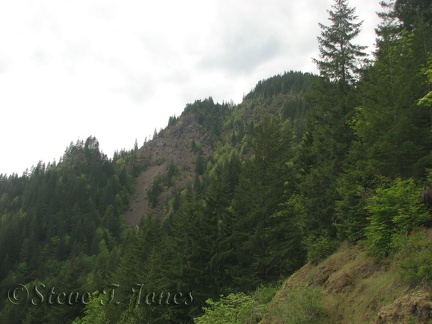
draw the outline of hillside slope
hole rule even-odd
[[[412,287],[401,280],[400,273],[401,267],[397,261],[388,259],[382,260],[369,256],[365,250],[361,247],[343,243],[337,251],[326,259],[316,265],[308,263],[286,280],[269,305],[268,312],[261,323],[301,323],[305,322],[328,323],[428,323],[432,321],[432,295],[430,289],[422,286]]]
[[[130,201],[130,206],[128,210],[125,214],[125,219],[127,224],[132,226],[139,225],[142,215],[151,212],[161,217],[169,212],[168,201],[178,188],[183,188],[188,185],[192,185],[194,180],[195,172],[195,166],[197,154],[192,149],[192,140],[200,143],[200,152],[204,158],[208,158],[212,150],[209,135],[194,121],[191,115],[180,118],[175,125],[166,128],[163,132],[140,148],[137,154],[138,159],[145,160],[147,166],[139,175],[136,182],[136,187],[134,195]],[[157,205],[151,208],[147,192],[153,185],[156,179],[162,177],[166,174],[170,164],[175,165],[175,177],[173,185],[164,186],[157,198]]]

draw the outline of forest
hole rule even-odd
[[[319,57],[313,59],[319,70],[319,75],[295,71],[285,72],[258,82],[240,104],[216,103],[210,98],[187,104],[181,116],[170,118],[168,125],[143,146],[117,152],[110,159],[102,153],[94,136],[70,143],[60,161],[46,164],[42,161],[22,174],[0,174],[0,323],[259,323],[268,311],[266,307],[286,278],[308,263],[316,264],[333,253],[343,241],[359,246],[377,259],[388,260],[407,252],[408,242],[420,242],[422,258],[407,259],[400,278],[413,286],[432,284],[432,244],[428,243],[426,230],[432,226],[432,7],[430,0],[400,0],[381,2],[380,23],[376,29],[376,46],[371,59],[365,53],[365,48],[354,41],[363,24],[347,0],[335,0],[329,12],[330,26],[320,24],[321,33],[318,37]],[[181,132],[185,135],[192,124],[200,136],[188,142],[188,150],[181,151],[183,161],[190,157],[194,166],[175,164],[170,156],[150,158],[148,147]],[[146,197],[149,206],[137,226],[129,226],[124,217],[137,193],[137,177],[151,167],[166,167],[164,175],[154,179]],[[193,174],[188,181],[179,181],[188,172]]]

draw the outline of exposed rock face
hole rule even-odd
[[[187,115],[179,118],[175,125],[166,128],[155,138],[148,142],[138,150],[138,159],[146,160],[148,164],[147,168],[137,177],[135,196],[131,198],[128,211],[125,214],[126,223],[131,226],[139,225],[143,215],[150,213],[157,216],[163,217],[168,211],[167,203],[175,190],[183,188],[188,185],[192,185],[195,178],[195,169],[196,153],[192,151],[191,144],[194,139],[200,146],[201,153],[206,159],[210,156],[213,150],[211,140],[201,125],[196,122],[194,116]],[[164,187],[163,192],[159,195],[156,209],[150,209],[147,193],[156,178],[164,175],[167,171],[168,166],[172,161],[178,170],[174,187]]]
[[[373,323],[377,324],[386,323],[411,323],[415,322],[422,323],[426,323],[432,319],[432,303],[430,293],[423,291],[414,291],[397,299],[391,304],[383,306],[378,313],[378,318]]]

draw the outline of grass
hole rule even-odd
[[[269,305],[268,312],[261,323],[368,323],[377,320],[379,311],[385,306],[389,308],[399,297],[409,295],[410,287],[401,281],[398,272],[398,263],[390,259],[380,260],[367,254],[364,248],[343,243],[335,253],[315,266],[309,263],[284,282],[282,286]]]

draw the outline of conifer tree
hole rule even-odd
[[[337,186],[338,179],[343,170],[346,158],[355,137],[350,125],[354,109],[358,103],[358,88],[353,85],[360,79],[361,65],[366,63],[364,47],[353,43],[353,39],[360,33],[362,22],[356,23],[355,8],[349,8],[347,0],[335,0],[329,13],[330,26],[319,24],[322,30],[321,35],[318,39],[319,45],[320,59],[314,59],[322,78],[313,82],[306,101],[311,105],[311,112],[307,121],[306,132],[294,160],[294,165],[298,175],[296,186],[296,194],[291,196],[287,204],[287,213],[292,216],[298,213],[297,224],[300,232],[313,236],[312,241],[319,237],[336,236],[334,215],[335,209],[335,203],[339,197]]]
[[[355,8],[349,8],[347,0],[336,0],[331,10],[328,11],[329,15],[329,20],[333,23],[329,26],[319,24],[322,30],[321,35],[318,39],[319,45],[320,59],[313,59],[320,71],[320,75],[333,81],[339,81],[350,84],[357,80],[361,69],[361,64],[366,62],[365,58],[366,54],[362,51],[367,47],[354,44],[352,40],[360,33],[362,22],[354,22],[358,18],[355,15]]]
[[[281,247],[284,243],[284,239],[279,239],[277,230],[285,220],[282,216],[278,218],[272,217],[278,210],[281,203],[286,199],[284,183],[289,179],[288,169],[286,163],[290,158],[292,153],[290,149],[291,131],[283,128],[280,119],[266,115],[259,125],[255,128],[252,141],[253,157],[244,163],[231,210],[235,219],[233,226],[232,244],[235,248],[237,262],[229,271],[234,274],[235,284],[244,289],[254,289],[260,282],[273,280],[289,270],[283,267],[285,252]]]
[[[418,24],[415,32],[408,32],[400,17],[409,16],[407,12],[401,12],[401,1],[380,2],[384,11],[378,14],[382,21],[376,30],[377,36],[377,48],[374,54],[375,61],[362,82],[359,98],[360,103],[352,118],[351,126],[355,134],[355,139],[346,161],[344,173],[339,180],[338,191],[341,197],[337,204],[336,212],[339,238],[356,241],[364,238],[364,231],[368,223],[366,205],[373,191],[391,179],[400,178],[405,179],[410,177],[417,178],[424,176],[425,171],[432,164],[430,121],[430,117],[427,109],[417,109],[418,93],[427,93],[427,88],[421,72],[427,57],[425,53],[429,52],[432,47],[430,36],[431,28],[426,21],[417,20]]]

